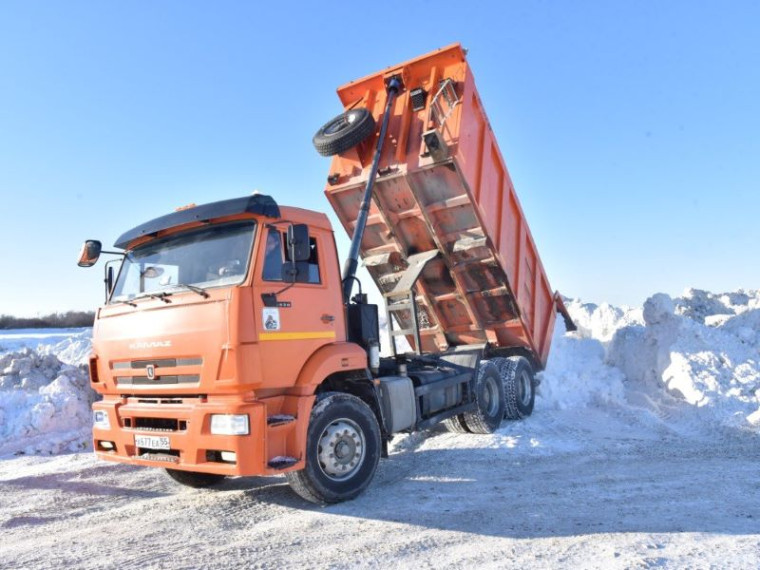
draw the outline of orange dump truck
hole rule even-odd
[[[128,230],[114,244],[120,251],[103,251],[99,241],[87,240],[78,264],[91,267],[102,252],[121,256],[105,265],[106,301],[94,320],[91,386],[104,397],[93,406],[95,452],[104,460],[164,468],[177,482],[196,487],[211,486],[230,476],[286,474],[293,489],[307,500],[326,504],[354,498],[368,486],[393,434],[425,429],[442,421],[454,432],[491,433],[506,419],[519,419],[532,413],[537,373],[546,364],[556,311],[567,315],[558,296],[551,290],[460,46],[456,44],[341,87],[338,92],[346,111],[322,127],[313,138],[316,150],[333,158],[325,193],[353,242],[341,274],[332,230],[326,214],[280,205],[270,196],[257,195],[183,208]],[[353,294],[360,254],[385,299],[392,357],[381,357],[378,309],[361,291]],[[403,336],[412,350],[402,351],[396,341]]]

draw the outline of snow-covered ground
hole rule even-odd
[[[566,334],[559,319],[550,360],[542,379],[533,417],[505,424],[494,435],[454,435],[442,429],[395,438],[390,458],[381,462],[376,479],[365,494],[348,503],[323,508],[306,504],[290,492],[282,477],[233,479],[214,490],[195,491],[177,486],[160,471],[96,462],[90,453],[63,453],[88,444],[90,394],[86,387],[87,330],[20,349],[0,335],[0,371],[0,519],[2,567],[37,568],[118,566],[123,568],[278,567],[537,567],[542,568],[759,567],[760,555],[760,291],[715,294],[690,289],[678,299],[656,294],[640,310],[570,301],[568,307],[580,331]]]

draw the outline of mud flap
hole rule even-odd
[[[557,312],[562,316],[565,323],[566,330],[569,332],[577,331],[577,327],[574,323],[569,313],[559,292],[557,291],[554,296],[554,300]]]

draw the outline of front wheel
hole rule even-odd
[[[322,395],[312,410],[307,434],[306,453],[306,465],[304,469],[286,473],[287,480],[294,491],[306,500],[316,503],[335,503],[355,498],[366,489],[374,476],[379,461],[381,446],[380,428],[376,416],[367,404],[356,396],[335,392],[329,392]]]

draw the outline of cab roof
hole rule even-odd
[[[135,239],[146,236],[154,235],[163,230],[193,222],[202,222],[217,218],[247,213],[259,215],[270,218],[276,219],[280,218],[280,208],[271,196],[260,194],[214,202],[184,209],[159,217],[135,227],[121,235],[116,241],[114,246],[123,250]]]

